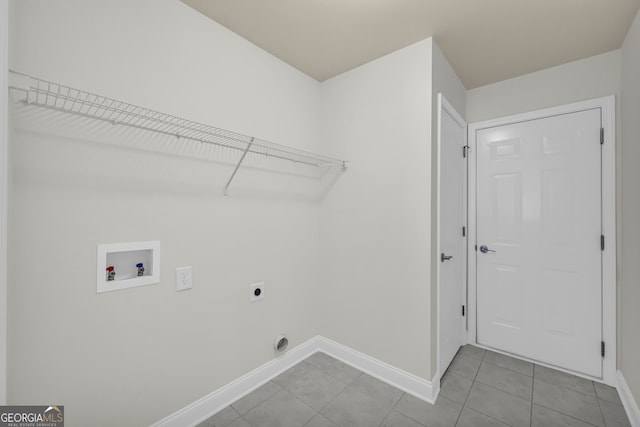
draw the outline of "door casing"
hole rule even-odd
[[[468,124],[468,144],[470,148],[468,171],[469,182],[468,189],[468,302],[468,318],[467,343],[477,345],[477,317],[476,261],[477,253],[475,247],[477,242],[476,203],[477,199],[476,184],[476,132],[482,129],[581,111],[600,107],[602,114],[602,125],[604,129],[604,141],[602,155],[602,227],[605,238],[605,248],[602,259],[603,292],[602,297],[602,334],[606,349],[603,361],[603,379],[586,377],[610,385],[616,385],[616,310],[616,216],[615,195],[616,191],[615,142],[615,95],[534,111],[476,123]]]

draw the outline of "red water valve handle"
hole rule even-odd
[[[112,266],[108,266],[107,268],[106,266],[106,271],[110,272],[114,270],[114,267]]]

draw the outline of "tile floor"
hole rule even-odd
[[[315,354],[197,426],[200,427],[455,427],[514,426],[552,427],[557,426],[580,427],[595,427],[630,426],[616,389],[537,365],[471,346],[461,348],[442,380],[441,391],[435,405],[431,405],[336,360],[322,353]]]

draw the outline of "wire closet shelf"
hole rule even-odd
[[[319,168],[329,169],[338,168],[344,170],[348,167],[346,161],[253,137],[175,116],[61,84],[10,70],[11,78],[10,89],[23,93],[23,103],[87,118],[108,122],[114,124],[148,131],[228,148],[242,153],[225,187],[225,194],[247,154],[255,154]]]

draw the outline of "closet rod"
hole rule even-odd
[[[259,155],[325,169],[337,168],[346,169],[348,163],[342,160],[268,141],[193,121],[75,88],[10,70],[10,89],[22,93],[24,97],[20,101],[26,104],[97,120],[172,136],[242,151],[242,155],[225,187],[225,193],[247,154]]]

